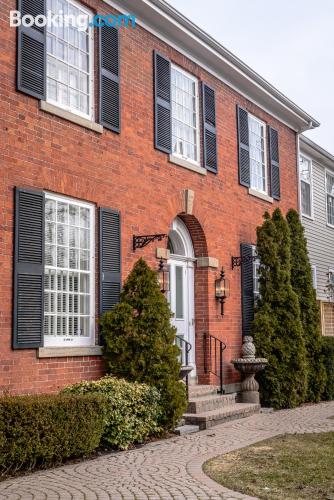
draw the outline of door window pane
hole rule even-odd
[[[183,293],[183,267],[181,266],[176,266],[175,269],[175,298],[176,302],[175,311],[175,317],[178,319],[183,319],[184,315]]]

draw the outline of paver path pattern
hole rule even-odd
[[[232,421],[201,432],[183,437],[178,437],[151,443],[135,450],[113,453],[94,459],[49,470],[34,473],[23,477],[10,479],[0,483],[0,499],[21,500],[69,499],[82,500],[123,500],[172,499],[176,500],[193,499],[250,499],[250,497],[230,491],[211,480],[202,472],[202,464],[207,460],[220,454],[231,451],[279,434],[334,431],[334,420],[327,417],[334,416],[334,402],[321,404],[267,414],[263,413],[236,421]]]

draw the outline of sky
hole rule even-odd
[[[334,155],[334,0],[204,0],[168,0],[168,2],[237,56],[289,98],[321,123],[320,127],[305,134]]]

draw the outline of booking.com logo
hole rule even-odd
[[[75,15],[65,14],[61,11],[57,14],[53,14],[49,11],[47,15],[42,14],[35,16],[28,14],[22,16],[20,11],[16,10],[12,10],[10,13],[10,27],[17,27],[19,26],[30,27],[34,26],[39,27],[47,26],[48,28],[55,27],[65,27],[72,26],[81,31],[85,31],[88,26],[100,28],[107,26],[112,27],[136,27],[136,17],[132,14],[117,15],[109,14],[105,15],[97,14],[92,18],[86,14]]]

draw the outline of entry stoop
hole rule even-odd
[[[183,416],[186,425],[198,425],[200,430],[207,429],[224,422],[236,419],[244,418],[259,412],[261,407],[259,404],[237,403],[237,393],[223,395],[217,394],[217,387],[213,386],[189,386],[189,399],[187,411]]]

